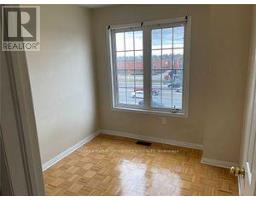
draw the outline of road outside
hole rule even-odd
[[[161,74],[152,75],[152,94],[153,106],[156,107],[176,108],[181,109],[182,107],[182,89],[181,87],[177,88],[173,87],[170,87],[170,81],[164,81],[163,78],[166,74],[166,72],[165,72]],[[135,105],[139,105],[143,104],[143,92],[141,96],[141,94],[135,93],[135,97],[133,92],[138,91],[143,91],[143,75],[127,75],[125,79],[125,75],[119,74],[118,77],[118,83],[119,103],[126,104]]]

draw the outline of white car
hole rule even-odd
[[[144,98],[144,92],[140,90],[137,91],[133,92],[132,91],[131,96],[133,98]]]

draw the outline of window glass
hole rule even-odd
[[[117,79],[118,104],[135,105],[140,106],[144,105],[144,86],[143,79],[144,81],[143,58],[143,31],[130,31],[128,32],[121,32],[115,33],[116,43],[115,41],[116,49],[116,73]]]
[[[180,26],[178,27],[164,28],[160,29],[158,28],[151,31],[151,70],[151,107],[156,108],[182,109],[183,87],[183,71],[184,33],[184,26]]]
[[[156,24],[154,25],[150,24],[146,29],[138,27],[128,28],[119,28],[112,33],[113,42],[112,43],[112,58],[114,70],[112,75],[114,82],[114,96],[116,107],[133,108],[137,108],[145,110],[176,112],[186,112],[184,106],[185,104],[183,100],[186,90],[184,86],[184,73],[187,67],[184,66],[185,38],[185,29],[186,23],[182,22],[183,23],[173,23],[160,25]],[[143,41],[144,37],[144,33],[146,33],[145,37],[149,41]],[[148,66],[144,66],[144,62],[149,63]],[[148,39],[147,35],[151,35]],[[143,55],[151,55],[145,57]]]

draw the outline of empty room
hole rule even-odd
[[[144,196],[255,196],[256,171],[256,95],[256,6],[251,4],[244,5],[198,4],[130,4],[85,4],[70,1],[66,4],[28,4],[25,0],[11,5],[6,1],[1,6],[1,85],[1,124],[0,128],[1,165],[0,192],[1,196]]]

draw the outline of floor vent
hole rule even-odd
[[[137,144],[147,146],[151,146],[152,144],[152,143],[144,141],[139,140],[135,143]]]

